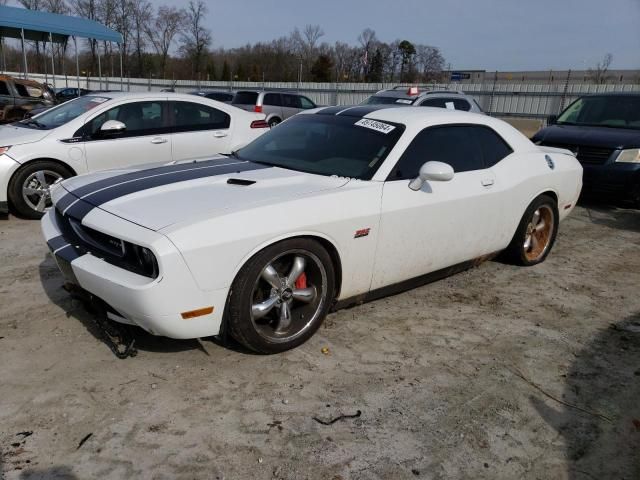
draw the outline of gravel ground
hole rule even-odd
[[[41,238],[38,223],[9,218],[0,222],[0,477],[8,479],[195,479],[447,479],[639,479],[640,471],[640,211],[600,206],[579,207],[562,225],[555,249],[544,264],[527,269],[493,262],[415,290],[330,315],[317,335],[297,350],[275,356],[257,356],[222,347],[210,339],[178,341],[137,334],[138,357],[119,361],[101,341],[88,313],[62,290],[62,279]],[[322,424],[340,415],[355,415],[359,416]]]

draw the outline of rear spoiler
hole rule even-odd
[[[571,151],[567,149],[560,148],[540,145],[538,147],[542,152],[547,153],[561,154],[568,155],[575,157],[575,154]]]

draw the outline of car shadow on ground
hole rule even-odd
[[[586,198],[581,198],[578,203],[581,207],[585,208],[590,219],[594,223],[612,228],[636,232],[640,232],[640,210],[633,208],[628,204],[618,201],[598,200],[588,197]]]
[[[568,466],[568,478],[572,480],[597,479],[640,479],[640,386],[640,312],[604,329],[581,350],[575,354],[575,360],[568,371],[562,400],[567,405],[560,405],[549,400],[531,397],[531,402],[546,422],[562,435],[565,444]]]
[[[63,288],[64,280],[52,255],[48,252],[39,266],[39,273],[42,286],[50,301],[62,309],[68,317],[78,320],[90,334],[108,346],[103,332],[96,321],[101,312],[97,309],[74,298]],[[135,341],[135,347],[138,351],[153,352],[176,352],[192,350],[199,350],[208,356],[209,353],[198,339],[178,340],[152,335],[138,327],[125,328]]]

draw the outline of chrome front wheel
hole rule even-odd
[[[51,207],[51,202],[50,187],[56,182],[64,178],[62,175],[52,170],[39,170],[30,174],[23,183],[22,190],[22,196],[26,205],[33,210],[40,213],[44,212],[46,208]]]
[[[249,260],[238,274],[231,288],[227,321],[231,335],[248,348],[261,353],[276,353],[296,347],[311,337],[321,324],[328,312],[334,295],[335,283],[333,262],[327,251],[316,241],[304,238],[295,238],[269,246]]]

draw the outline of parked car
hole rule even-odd
[[[371,96],[363,102],[363,105],[384,105],[407,106],[415,106],[445,108],[455,110],[468,111],[478,113],[484,113],[474,98],[460,91],[436,90],[430,89],[423,87],[416,87],[396,86],[395,88],[382,90]]]
[[[0,123],[7,123],[23,119],[30,109],[54,105],[56,103],[53,91],[46,85],[33,81],[24,79],[20,79],[5,75],[0,75]]]
[[[317,330],[329,310],[385,295],[467,268],[503,250],[520,265],[535,265],[548,257],[561,221],[571,212],[580,193],[582,168],[570,151],[538,147],[507,123],[482,115],[457,112],[356,106],[352,108],[330,107],[296,115],[230,156],[199,162],[86,175],[61,182],[52,192],[54,206],[41,221],[44,236],[71,288],[89,293],[107,303],[110,319],[140,326],[152,334],[178,338],[202,337],[227,332],[248,348],[261,353],[280,352],[300,345]]]
[[[219,153],[228,153],[248,143],[268,129],[263,114],[249,113],[220,102],[185,94],[133,93],[113,93],[87,95],[57,106],[34,117],[0,128],[0,211],[7,212],[10,204],[18,214],[28,218],[39,218],[50,203],[49,186],[58,180],[82,173],[156,162],[162,163],[207,158]]]
[[[56,92],[55,97],[58,103],[63,103],[72,99],[92,93],[92,91],[88,89],[81,88],[77,88],[71,87],[73,88],[62,88]]]
[[[232,102],[232,105],[250,111],[265,113],[267,121],[270,127],[274,127],[288,118],[304,110],[316,108],[316,104],[305,96],[292,92],[280,92],[260,91],[242,90],[237,92]]]
[[[548,126],[536,133],[532,139],[537,144],[565,148],[574,152],[584,169],[584,192],[588,194],[612,196],[621,199],[631,201],[636,208],[640,208],[640,93],[608,93],[581,97],[568,106],[558,117],[553,116],[548,119]]]
[[[207,90],[198,90],[190,92],[190,94],[200,96],[214,100],[226,103],[231,103],[235,95],[235,91]]]

